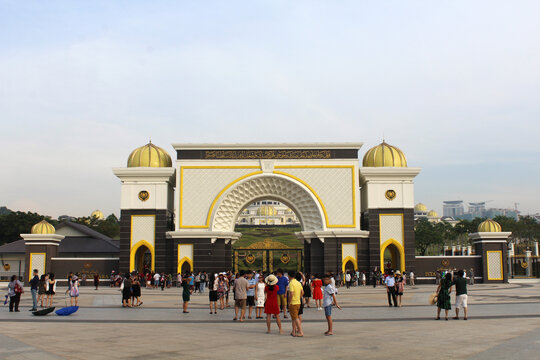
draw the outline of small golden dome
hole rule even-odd
[[[432,210],[428,212],[427,216],[430,217],[438,218],[439,217],[438,213],[433,210]]]
[[[418,203],[415,207],[415,209],[414,207],[415,212],[427,212],[427,206],[422,203]]]
[[[134,150],[129,156],[127,164],[128,167],[172,167],[172,161],[170,155],[163,149],[149,142],[149,143],[145,145]]]
[[[502,230],[501,225],[497,222],[491,219],[488,219],[478,225],[478,232],[501,232]]]
[[[394,146],[388,144],[383,141],[383,142],[367,151],[363,159],[363,167],[407,167],[407,163],[406,158],[403,152],[398,148]]]
[[[45,220],[43,220],[31,227],[31,234],[55,234],[55,230],[54,226],[49,223]]]
[[[257,214],[260,216],[273,216],[277,215],[277,213],[276,209],[272,206],[263,205],[265,206],[261,206],[257,211]]]
[[[91,213],[91,218],[95,218],[94,217],[100,220],[104,219],[104,215],[100,210],[96,210]]]

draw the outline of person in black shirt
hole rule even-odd
[[[33,273],[33,277],[30,281],[32,299],[33,303],[33,307],[28,311],[36,311],[37,309],[37,299],[39,284],[38,270],[34,268]]]
[[[467,302],[468,298],[467,291],[467,281],[464,277],[464,270],[459,270],[452,284],[455,285],[456,291],[456,298],[455,309],[456,315],[453,319],[459,320],[459,308],[462,307],[464,311],[464,320],[467,320],[468,316]]]

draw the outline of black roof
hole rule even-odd
[[[25,253],[25,241],[23,240],[19,240],[0,246],[0,254],[3,253],[7,253],[5,254],[12,253]]]

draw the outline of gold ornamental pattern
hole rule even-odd
[[[331,150],[207,150],[205,153],[205,159],[331,159]]]

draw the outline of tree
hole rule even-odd
[[[419,255],[425,256],[427,251],[430,246],[434,245],[438,245],[442,244],[443,240],[443,226],[435,226],[425,218],[424,219],[420,219],[415,228],[415,232],[416,250]]]
[[[4,215],[0,215],[0,244],[6,244],[21,239],[20,234],[25,233],[30,233],[33,225],[45,219],[54,226],[57,224],[57,221],[51,219],[50,217],[30,212],[18,212],[11,212]]]

